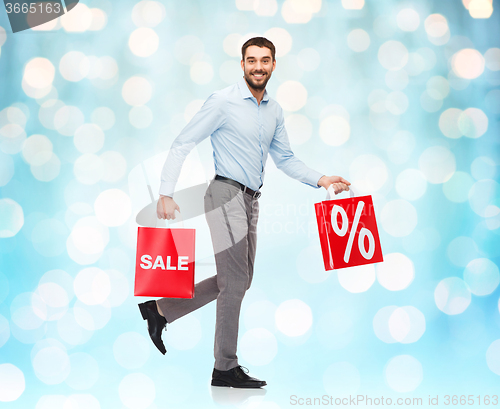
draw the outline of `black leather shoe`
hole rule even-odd
[[[221,386],[239,388],[259,388],[267,385],[266,381],[262,381],[247,375],[249,369],[245,368],[246,372],[242,369],[241,365],[226,371],[221,371],[214,368],[212,376],[211,386]]]
[[[152,300],[147,302],[138,305],[141,313],[144,320],[147,320],[148,331],[151,338],[153,342],[160,352],[165,355],[166,349],[161,338],[161,333],[164,327],[166,329],[167,320],[161,315],[158,312],[156,304],[156,301]]]

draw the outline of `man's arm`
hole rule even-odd
[[[284,117],[281,109],[279,122],[270,146],[270,154],[277,167],[289,176],[315,188],[324,187],[326,190],[332,183],[336,194],[344,190],[349,190],[348,186],[351,183],[339,176],[326,176],[308,167],[294,155],[291,149],[287,133],[284,124]]]
[[[225,97],[219,93],[213,93],[205,102],[201,108],[184,128],[174,141],[164,164],[161,175],[161,183],[159,191],[160,197],[157,207],[157,214],[159,218],[166,219],[175,219],[174,211],[180,209],[173,199],[174,190],[186,157],[196,145],[217,130],[225,121],[225,114],[224,105],[226,101]]]

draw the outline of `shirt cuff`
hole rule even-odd
[[[160,185],[159,194],[164,196],[168,196],[173,198],[174,191],[175,187],[175,183],[164,181],[162,181]]]
[[[319,188],[322,187],[317,185],[317,184],[319,180],[324,174],[313,170],[311,169],[306,178],[306,180],[307,181],[303,182],[313,187],[314,188]]]

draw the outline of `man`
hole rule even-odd
[[[196,284],[194,299],[175,299],[163,298],[139,304],[144,319],[147,319],[150,336],[157,347],[164,355],[166,351],[160,333],[167,324],[216,299],[217,305],[214,352],[215,362],[211,385],[241,388],[257,388],[265,386],[266,382],[248,376],[238,364],[236,352],[240,309],[242,300],[252,281],[256,246],[256,225],[258,217],[258,199],[264,176],[264,168],[269,152],[278,167],[289,176],[315,188],[333,186],[335,194],[348,189],[349,182],[338,176],[326,176],[311,169],[295,157],[290,147],[284,124],[283,112],[278,103],[269,97],[265,88],[276,66],[274,44],[263,37],[249,39],[243,46],[241,66],[245,75],[238,83],[210,95],[200,110],[180,133],[173,143],[163,169],[157,212],[158,218],[175,219],[174,211],[181,211],[173,198],[173,192],[185,158],[195,145],[210,135],[213,148],[216,175],[210,184],[204,197],[206,218],[210,229],[215,255],[217,274]]]

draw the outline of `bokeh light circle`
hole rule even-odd
[[[375,273],[375,268],[373,264],[367,264],[365,265],[355,266],[348,269],[341,269],[337,270],[337,274],[339,282],[342,287],[348,291],[352,293],[358,293],[367,291],[372,285],[375,281],[376,274]]]
[[[416,31],[420,24],[420,17],[417,11],[412,8],[404,8],[398,12],[396,18],[398,27],[403,31],[410,32]]]
[[[500,376],[500,338],[491,343],[486,352],[486,361],[489,369],[496,374]]]
[[[7,185],[10,181],[14,175],[15,171],[14,162],[11,156],[4,153],[0,151],[0,187]]]
[[[292,47],[293,40],[291,35],[285,28],[275,27],[268,30],[264,33],[264,37],[272,41],[276,48],[276,59],[286,55],[290,51]]]
[[[471,165],[471,173],[473,177],[477,180],[484,179],[494,179],[496,172],[496,164],[494,160],[490,157],[486,156],[480,156],[475,158]]]
[[[354,188],[357,188],[363,192],[373,193],[381,189],[387,181],[388,175],[388,171],[386,165],[378,156],[371,154],[365,154],[357,157],[353,160],[349,168],[350,180]]]
[[[37,89],[43,89],[51,86],[54,79],[55,73],[55,68],[51,61],[45,58],[37,57],[32,59],[25,65],[24,69],[23,80],[30,86]]]
[[[321,345],[329,350],[341,350],[350,344],[354,337],[354,324],[355,318],[353,312],[346,307],[337,307],[339,308],[330,309],[322,314],[315,325],[316,334]]]
[[[279,86],[276,94],[276,98],[278,102],[285,111],[289,111],[294,112],[299,110],[306,104],[307,100],[307,89],[300,82],[296,81],[287,81]]]
[[[448,200],[452,202],[458,203],[462,203],[468,201],[469,192],[474,183],[473,179],[467,172],[456,171],[450,179],[443,184],[443,192]]]
[[[319,52],[313,48],[305,48],[300,51],[297,56],[297,61],[300,68],[305,71],[312,71],[316,70],[319,66],[321,61],[321,57]]]
[[[178,350],[187,350],[195,348],[201,342],[203,333],[200,321],[196,316],[186,316],[176,324],[177,330],[169,335],[167,338],[167,344]]]
[[[417,200],[425,194],[427,187],[427,181],[424,176],[419,170],[415,169],[406,169],[398,175],[396,179],[395,186],[397,192],[401,198],[411,201]]]
[[[381,65],[385,68],[389,70],[398,70],[404,67],[408,61],[409,54],[407,49],[404,44],[398,41],[393,40],[389,40],[381,45],[378,52],[378,59]]]
[[[156,395],[156,389],[154,381],[146,375],[142,373],[129,373],[119,382],[118,390],[121,402],[129,409],[146,409],[154,402]]]
[[[49,160],[41,165],[31,165],[30,170],[33,176],[38,180],[44,182],[49,182],[55,179],[59,175],[61,166],[61,162],[57,155],[53,153],[51,153]]]
[[[414,265],[411,259],[410,259],[405,255],[401,253],[391,253],[384,255],[384,263],[378,263],[376,267],[377,277],[378,282],[385,288],[391,291],[399,291],[408,287],[413,281],[415,274]]]
[[[12,237],[16,235],[22,227],[24,223],[24,215],[22,207],[15,201],[9,198],[0,199],[0,238]]]
[[[74,305],[72,312],[78,325],[88,331],[96,331],[106,326],[111,318],[111,308],[108,300],[103,301],[101,304],[90,305],[86,304],[79,300],[77,300]],[[98,291],[102,294],[102,290]]]
[[[500,275],[498,266],[493,262],[486,258],[478,258],[469,262],[466,267],[463,274],[465,283],[466,283],[473,294],[480,296],[489,295],[497,288],[500,281]]]
[[[461,279],[457,277],[449,277],[440,281],[434,292],[434,299],[437,307],[443,312],[449,315],[453,315],[460,314],[467,309],[471,301],[471,291],[465,282]]]
[[[278,352],[278,344],[275,336],[268,330],[264,328],[254,328],[245,332],[238,343],[238,350],[244,360],[255,366],[269,365],[276,356]]]
[[[33,368],[36,376],[44,383],[50,385],[54,385],[62,383],[69,375],[70,371],[70,361],[68,356],[66,350],[56,346],[49,346],[39,350],[33,358]]]
[[[212,80],[214,75],[214,71],[211,63],[204,61],[195,61],[191,66],[190,72],[190,76],[193,82],[197,84],[208,84]]]
[[[456,169],[455,157],[450,150],[443,146],[433,146],[426,149],[420,156],[418,161],[419,169],[425,176],[428,182],[435,184],[443,183],[451,178]]]
[[[454,139],[460,138],[462,136],[462,132],[458,125],[458,121],[463,111],[457,108],[449,108],[441,113],[439,120],[439,127],[441,131],[446,137]]]
[[[485,61],[487,68],[493,71],[499,71],[500,69],[500,48],[489,48],[484,55]]]
[[[404,393],[414,391],[421,383],[423,379],[423,369],[421,364],[417,359],[410,355],[399,355],[390,359],[384,370],[384,377],[389,387],[397,392]]]
[[[71,371],[65,381],[67,385],[76,390],[86,390],[91,388],[98,381],[100,373],[98,364],[95,358],[91,355],[85,352],[76,352],[69,356]]]
[[[73,82],[77,82],[83,80],[89,74],[90,70],[90,62],[88,57],[83,53],[79,51],[70,51],[64,54],[59,63],[59,70],[62,76],[67,80]]]
[[[365,30],[361,29],[354,29],[348,34],[347,39],[347,43],[350,49],[356,52],[361,52],[366,51],[369,47],[370,43],[370,39],[369,35]]]
[[[291,145],[298,145],[302,144],[306,142],[311,138],[312,134],[313,127],[309,119],[305,115],[297,114],[292,114],[285,118],[285,126]]]
[[[145,105],[140,106],[136,106],[131,108],[129,112],[128,118],[131,125],[136,128],[141,129],[148,128],[146,127],[150,126],[153,120],[153,114],[151,109]]]
[[[297,256],[297,261],[296,261],[298,273],[303,280],[309,283],[317,283],[325,281],[330,276],[331,272],[329,271],[325,271],[321,254],[321,248],[318,244],[313,246],[309,246],[300,251],[300,252]]]
[[[67,311],[69,302],[69,298],[64,288],[55,283],[46,282],[48,283],[41,283],[35,291],[32,300],[33,311],[41,318],[47,321],[54,321],[60,319]]]
[[[22,150],[22,154],[25,160],[31,165],[39,166],[44,164],[50,160],[52,156],[53,146],[52,142],[45,136],[40,134],[34,134],[29,137],[24,141]]]
[[[471,138],[478,138],[485,134],[488,128],[488,118],[482,110],[478,108],[468,108],[462,112],[458,118],[457,124],[460,131],[464,136]]]
[[[418,217],[416,209],[412,204],[405,200],[397,199],[386,203],[381,212],[380,217],[380,222],[384,230],[393,237],[402,237],[407,236],[416,228],[418,221]]]
[[[331,395],[336,396],[344,396],[348,394],[354,394],[359,390],[361,382],[361,377],[358,369],[351,363],[346,361],[342,361],[331,364],[325,371],[323,375],[323,383],[325,390]]]
[[[128,195],[120,189],[108,189],[99,194],[94,203],[94,208],[97,219],[105,226],[119,226],[124,224],[130,216],[132,211],[131,201]]]
[[[425,332],[426,326],[425,317],[420,310],[412,306],[404,306],[406,307],[396,308],[391,314],[387,322],[390,334],[396,341],[404,344],[413,343],[419,340]]]
[[[313,319],[311,308],[304,302],[298,299],[292,299],[284,302],[279,305],[275,313],[276,327],[277,325],[278,330],[287,336],[292,337],[297,337],[306,333],[312,325]]]
[[[336,115],[330,115],[322,120],[320,124],[319,134],[321,138],[327,145],[336,146],[340,146],[349,140],[351,131],[350,123],[344,118],[340,116]]]
[[[144,336],[136,332],[126,332],[119,335],[113,344],[113,354],[115,359],[118,364],[126,369],[137,369],[145,365],[150,356],[150,340],[145,338]]]
[[[409,81],[408,73],[403,69],[399,70],[390,70],[386,72],[385,79],[386,85],[391,89],[395,91],[400,91],[404,89],[408,85]]]
[[[148,57],[154,54],[158,50],[159,42],[159,37],[157,33],[151,28],[147,27],[142,27],[133,31],[129,36],[128,45],[130,49],[133,54],[139,57]]]
[[[100,304],[106,300],[111,291],[111,287],[109,277],[104,271],[96,267],[90,267],[81,270],[76,276],[74,282],[74,291],[77,298],[87,305],[93,305]]]
[[[145,105],[151,98],[153,89],[151,83],[145,78],[137,76],[133,76],[125,81],[122,88],[122,96],[126,103],[132,106],[136,106]]]
[[[498,198],[500,194],[500,186],[495,180],[489,179],[481,179],[473,184],[469,191],[469,204],[472,210],[477,214],[482,217],[487,217],[487,213],[488,209]]]
[[[76,222],[68,239],[68,240],[72,240],[77,249],[86,254],[96,254],[101,253],[109,242],[109,230],[95,217],[89,216],[81,219]]]
[[[24,373],[16,366],[10,363],[2,363],[0,366],[0,402],[11,402],[17,400],[23,393],[25,389],[25,380]]]
[[[0,349],[7,342],[10,337],[10,329],[9,322],[4,316],[0,314]]]
[[[78,181],[82,183],[87,185],[91,185],[97,183],[103,177],[105,170],[103,160],[98,156],[94,154],[83,154],[75,160],[73,167],[73,171],[75,176]]]
[[[454,54],[451,60],[451,64],[453,71],[458,77],[471,80],[476,78],[480,76],[483,72],[485,67],[485,60],[481,53],[474,49],[466,48],[468,49],[463,49]]]
[[[127,168],[127,162],[123,155],[118,152],[112,151],[106,151],[100,155],[101,162],[103,166],[102,177],[103,181],[112,183],[120,180],[125,175]]]
[[[454,238],[449,244],[447,248],[447,255],[450,261],[455,265],[460,267],[464,267],[470,262],[477,257],[479,251],[478,247],[476,243],[471,237],[464,236],[460,236]]]

